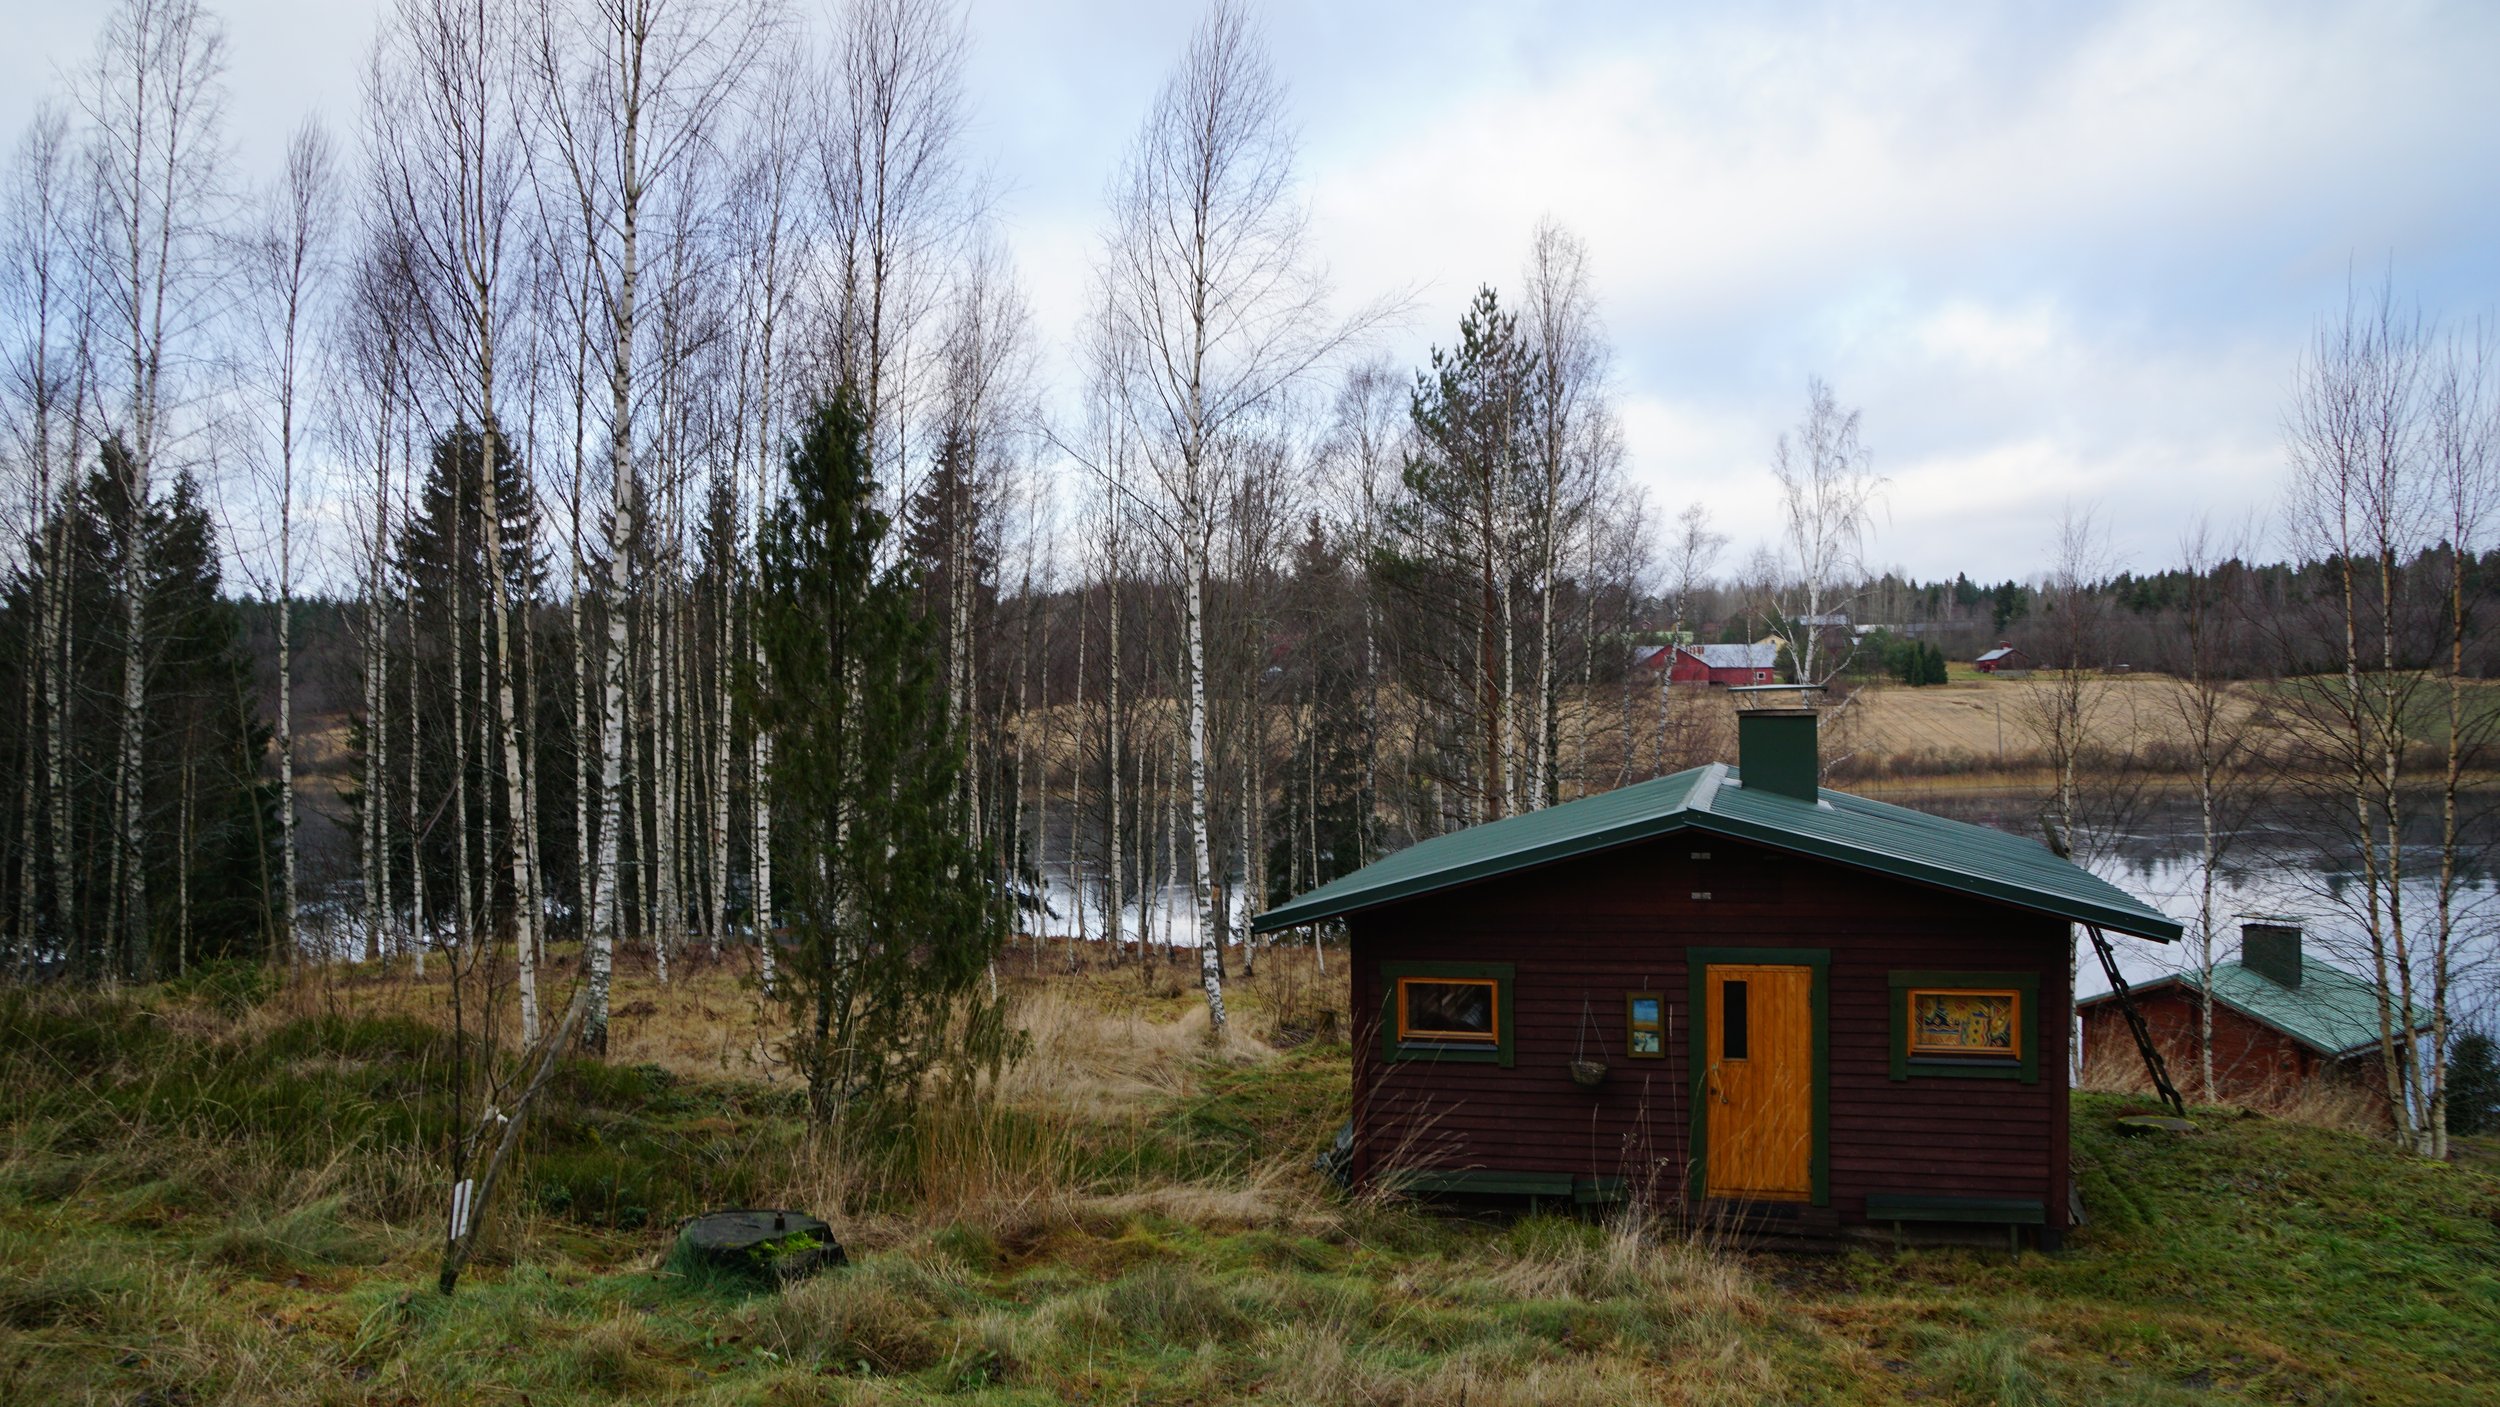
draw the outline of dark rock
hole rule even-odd
[[[680,1232],[676,1258],[684,1263],[785,1284],[828,1269],[848,1264],[846,1254],[823,1220],[789,1209],[737,1209],[712,1212],[690,1220]]]
[[[2175,1135],[2191,1134],[2199,1131],[2195,1124],[2185,1119],[2167,1116],[2145,1115],[2134,1115],[2119,1118],[2114,1125],[2119,1133],[2135,1136],[2146,1136],[2165,1133]]]

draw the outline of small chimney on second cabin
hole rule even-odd
[[[2250,918],[2243,923],[2241,961],[2245,968],[2286,988],[2298,988],[2302,981],[2302,927],[2297,920],[2277,917]]]
[[[1774,793],[1810,802],[1819,801],[1818,714],[1813,708],[1750,709],[1738,712],[1740,781],[1745,790]]]

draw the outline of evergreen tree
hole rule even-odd
[[[2494,1039],[2484,1031],[2468,1028],[2458,1035],[2450,1050],[2447,1092],[2449,1132],[2463,1135],[2500,1133],[2500,1052],[2496,1052]]]
[[[480,466],[486,438],[465,423],[435,437],[418,503],[397,544],[398,563],[414,599],[419,635],[414,643],[423,736],[430,741],[419,757],[420,811],[432,815],[442,805],[441,819],[427,829],[421,848],[431,908],[450,911],[458,874],[457,846],[468,847],[468,871],[484,931],[494,932],[508,919],[513,901],[509,872],[493,861],[489,833],[506,834],[502,757],[493,745],[492,714],[499,676],[488,638],[493,597],[487,574]],[[496,495],[508,602],[540,600],[548,573],[530,480],[507,437],[496,437]],[[547,825],[569,822],[573,762],[566,739],[540,739],[532,721],[546,710],[523,709],[523,747],[538,747],[539,777],[556,782],[540,795],[540,862],[561,865],[555,883],[570,884],[570,824],[551,834]],[[459,780],[467,783],[466,827],[457,823],[447,802]],[[393,775],[394,809],[406,807],[404,778]],[[521,698],[529,699],[533,680],[518,680]],[[455,776],[465,755],[466,777]],[[465,749],[451,742],[465,732]]]
[[[1003,1011],[980,995],[980,980],[1005,936],[986,858],[952,821],[964,754],[948,718],[929,629],[913,609],[917,564],[905,555],[881,569],[888,533],[859,410],[847,389],[813,412],[787,461],[789,488],[767,522],[760,546],[762,591],[757,631],[771,681],[754,698],[760,719],[776,736],[773,771],[779,901],[789,935],[772,992],[792,1019],[787,1053],[807,1079],[813,1121],[828,1125],[850,1108],[890,1109],[934,1071],[966,1075],[1003,1051]]]
[[[42,545],[65,542],[71,685],[63,693],[70,777],[67,815],[40,817],[43,829],[67,827],[77,859],[67,904],[57,907],[48,867],[0,866],[0,903],[16,907],[18,886],[29,874],[41,891],[31,910],[40,923],[59,911],[73,914],[73,932],[40,927],[31,959],[92,977],[111,972],[130,979],[180,973],[200,960],[262,956],[270,950],[277,824],[275,783],[264,774],[271,729],[258,715],[240,605],[224,596],[216,534],[193,477],[177,473],[164,495],[141,507],[129,502],[121,445],[106,441],[99,466],[45,522],[0,594],[0,687],[11,701],[0,724],[0,773],[18,796],[42,792],[21,787],[19,771],[40,761],[21,730],[46,726],[40,709],[22,706],[33,632],[33,571],[50,570]],[[149,574],[143,627],[147,731],[141,742],[142,861],[150,901],[138,952],[116,952],[102,937],[115,931],[111,861],[119,745],[119,672],[126,617],[114,586],[132,512]]]
[[[1526,759],[1520,729],[1519,611],[1530,556],[1523,534],[1523,506],[1531,496],[1533,389],[1538,360],[1521,335],[1517,314],[1507,313],[1490,287],[1481,289],[1461,320],[1458,347],[1433,349],[1431,370],[1418,374],[1409,406],[1414,445],[1402,473],[1403,492],[1384,507],[1386,535],[1372,568],[1386,589],[1406,603],[1400,659],[1411,665],[1406,682],[1438,722],[1437,772],[1466,799],[1468,820],[1496,819],[1510,809]]]

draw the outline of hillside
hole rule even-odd
[[[621,982],[615,1063],[568,1065],[500,1206],[486,1259],[451,1301],[430,1291],[440,1190],[424,1159],[448,1119],[432,1084],[450,1055],[435,986],[349,974],[274,991],[250,971],[116,996],[0,992],[0,1357],[15,1403],[832,1402],[1894,1403],[2500,1402],[2500,1181],[2490,1169],[2425,1165],[2355,1136],[2209,1109],[2198,1137],[2147,1142],[2113,1137],[2114,1097],[2080,1099],[2074,1141],[2092,1222],[2060,1256],[1963,1249],[1796,1258],[1697,1244],[1665,1232],[1544,1217],[1485,1223],[1340,1199],[1307,1166],[1345,1112],[1346,1047],[1297,1035],[1344,1028],[1304,953],[1237,987],[1242,1036],[1209,1050],[1201,1007],[1170,978],[1126,971],[1022,982],[1020,1008],[1033,1048],[988,1100],[929,1103],[910,1129],[838,1150],[807,1148],[791,1094],[770,1069],[751,991],[719,968],[663,991],[638,974]],[[664,1265],[673,1220],[705,1205],[782,1203],[832,1214],[855,1264],[775,1297],[688,1279]]]

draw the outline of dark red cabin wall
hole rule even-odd
[[[2241,1101],[2284,1090],[2317,1075],[2317,1054],[2282,1033],[2220,1005],[2214,1009],[2214,1040],[2217,1098]],[[2198,1004],[2186,990],[2174,984],[2138,993],[2133,1001],[2165,1063],[2175,1086],[2192,1097],[2201,1097]],[[2087,1009],[2082,1016],[2086,1059],[2138,1061],[2133,1037],[2115,1004],[2100,1004]]]
[[[1844,1220],[1860,1219],[1869,1193],[2042,1198],[2054,1225],[2065,1225],[2070,928],[2061,920],[1689,832],[1355,916],[1352,925],[1353,1008],[1363,1032],[1356,1051],[1357,1176],[1395,1165],[1578,1173],[1653,1181],[1669,1197],[1681,1189],[1690,1127],[1686,949],[1693,947],[1829,948],[1829,1186],[1831,1205]],[[1907,968],[2033,973],[2039,981],[2039,1082],[1891,1076],[1890,973]],[[1514,1066],[1381,1060],[1382,961],[1386,960],[1514,963]],[[1638,989],[1662,992],[1671,1025],[1665,1059],[1636,1061],[1625,1053],[1624,994]],[[1579,1050],[1585,1009],[1588,1051],[1611,1066],[1608,1082],[1593,1092],[1572,1084],[1565,1065]]]

